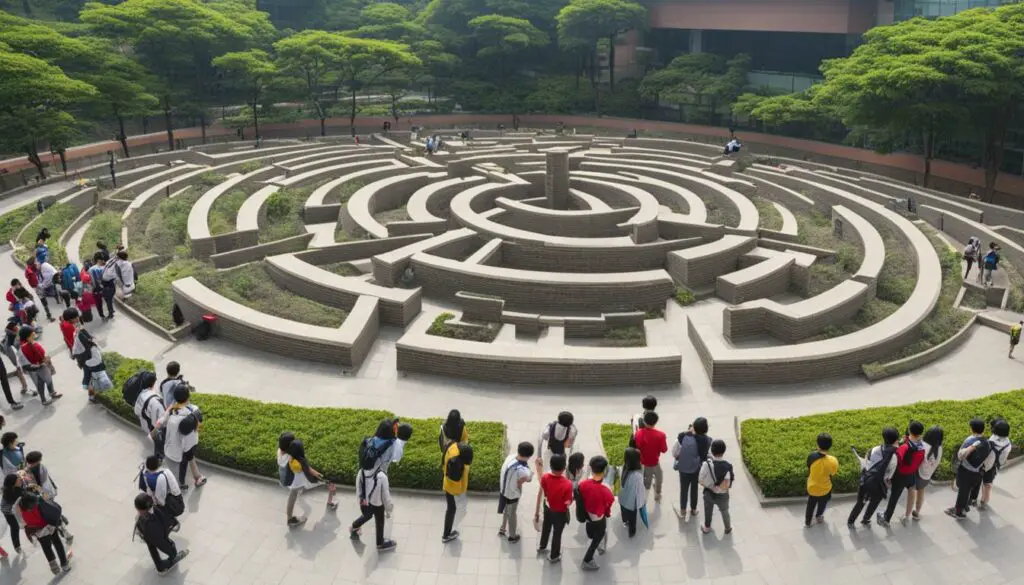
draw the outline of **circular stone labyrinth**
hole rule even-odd
[[[258,260],[278,287],[348,313],[340,327],[305,324],[239,304],[191,277],[172,282],[173,298],[191,324],[208,312],[220,316],[213,334],[271,352],[340,365],[356,374],[384,326],[403,330],[397,344],[397,370],[500,382],[604,385],[679,384],[682,345],[693,344],[712,384],[786,383],[859,373],[862,365],[892,356],[919,337],[919,325],[935,308],[943,281],[938,255],[929,237],[891,203],[898,199],[849,170],[766,166],[716,155],[717,148],[683,141],[477,132],[477,140],[447,142],[445,151],[431,156],[405,132],[373,137],[369,145],[340,145],[329,142],[278,142],[255,151],[226,145],[158,155],[176,163],[114,191],[107,199],[123,202],[124,220],[188,186],[203,186],[187,218],[192,255],[226,271]],[[905,301],[874,322],[846,327],[875,297],[886,256],[898,250],[912,266],[912,287]],[[263,242],[275,193],[305,187],[312,189],[301,209],[305,233]],[[219,198],[240,187],[249,191],[238,210],[234,232],[211,234],[209,214]],[[666,302],[712,299],[685,309],[685,320],[665,321]],[[224,179],[212,186],[201,181],[212,172]]]

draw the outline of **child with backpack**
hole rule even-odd
[[[912,421],[908,427],[907,436],[896,452],[897,469],[892,481],[890,493],[885,511],[876,517],[877,523],[881,526],[888,527],[904,489],[913,492],[916,488],[917,472],[925,457],[925,453],[921,436],[924,432],[924,425],[918,421]]]
[[[933,426],[926,431],[923,437],[924,457],[918,469],[915,484],[915,490],[908,492],[908,500],[905,515],[901,523],[906,524],[909,517],[915,520],[920,520],[920,512],[923,505],[925,491],[931,480],[935,471],[942,459],[944,433],[941,426]]]
[[[70,560],[59,534],[59,529],[63,523],[62,509],[59,505],[40,496],[26,489],[22,494],[13,510],[29,541],[38,541],[54,575],[59,575],[62,571],[66,573],[71,570]]]
[[[79,267],[73,262],[69,262],[61,269],[61,286],[68,294],[73,299],[79,299],[83,288]]]
[[[711,524],[715,506],[720,510],[724,524],[724,533],[729,535],[732,531],[731,518],[729,511],[729,490],[734,480],[733,465],[724,459],[726,448],[725,442],[721,440],[714,440],[711,445],[710,450],[712,456],[703,463],[700,472],[698,482],[703,488],[705,518],[701,530],[703,534],[708,534],[711,530]]]
[[[680,479],[680,505],[675,511],[679,518],[685,520],[687,507],[689,506],[691,520],[698,515],[697,503],[698,475],[703,462],[707,460],[712,440],[707,434],[709,429],[708,421],[702,417],[698,417],[690,426],[687,431],[679,434],[672,450],[675,461],[672,467],[678,471]]]
[[[574,424],[574,415],[567,411],[561,411],[556,420],[544,427],[541,433],[538,451],[544,454],[544,459],[549,460],[551,454],[562,454],[567,456],[571,453],[578,431]]]
[[[991,287],[993,274],[997,269],[998,264],[1000,260],[1000,256],[998,252],[1001,248],[992,241],[989,245],[989,249],[983,260],[984,272],[984,284]]]
[[[459,537],[459,532],[454,529],[455,518],[458,507],[456,497],[463,501],[463,507],[468,485],[470,469],[473,461],[473,448],[467,443],[462,442],[458,443],[451,442],[445,450],[443,458],[443,490],[446,501],[446,510],[442,538],[443,543],[451,542]]]
[[[176,478],[172,472],[161,465],[162,461],[157,455],[149,455],[139,473],[139,490],[150,495],[153,499],[154,506],[167,515],[172,531],[180,530],[180,524],[177,519],[185,510],[184,499]]]
[[[134,533],[140,535],[147,546],[150,553],[158,574],[165,574],[179,562],[189,554],[189,549],[178,550],[174,542],[170,539],[169,534],[173,528],[172,520],[162,510],[154,506],[153,497],[146,493],[141,493],[136,496],[134,503],[137,514],[134,527]],[[166,555],[166,559],[161,558],[160,552]]]
[[[395,550],[397,542],[385,538],[385,516],[390,517],[393,507],[388,477],[375,459],[368,458],[361,460],[361,468],[356,477],[357,498],[360,506],[361,514],[352,524],[350,528],[350,538],[358,539],[362,525],[373,518],[375,522],[376,547],[378,552],[389,552]]]
[[[293,438],[288,446],[288,456],[285,475],[283,481],[289,489],[289,494],[286,507],[287,526],[291,528],[300,526],[308,519],[304,516],[294,516],[294,509],[298,496],[304,491],[313,487],[324,478],[322,474],[312,467],[306,458],[303,441]],[[334,495],[333,482],[329,486],[329,496],[327,504],[328,509],[335,510],[338,506],[333,500]]]
[[[591,458],[589,466],[591,474],[589,478],[580,482],[574,493],[577,520],[585,524],[587,537],[591,540],[580,567],[584,570],[596,570],[600,567],[594,561],[594,554],[601,550],[607,533],[607,520],[610,516],[613,503],[615,499],[610,488],[603,482],[604,476],[609,466],[606,458],[599,455]]]
[[[886,427],[882,432],[882,443],[871,450],[866,458],[861,458],[854,447],[853,453],[858,457],[861,467],[857,500],[848,518],[847,525],[852,528],[860,512],[864,509],[864,515],[861,521],[861,525],[871,527],[870,519],[880,503],[885,498],[892,478],[897,470],[896,448],[900,438],[898,430],[892,427]]]
[[[20,347],[21,354],[24,358],[23,369],[34,381],[42,404],[47,405],[63,397],[61,393],[56,392],[52,377],[56,370],[42,345],[36,341],[36,331],[28,326],[22,326],[19,331]],[[49,388],[50,400],[46,400],[46,392]]]
[[[992,485],[999,470],[1005,464],[1008,459],[1012,446],[1008,436],[1010,432],[1010,424],[1002,418],[991,421],[991,434],[988,440],[990,447],[990,451],[983,465],[984,470],[981,484],[975,484],[970,496],[969,505],[975,506],[980,510],[986,509],[991,495]],[[981,498],[979,502],[979,491]]]
[[[644,427],[638,430],[635,436],[636,446],[640,453],[643,470],[643,480],[644,490],[654,487],[654,499],[657,503],[661,498],[663,479],[663,473],[660,463],[660,456],[668,450],[665,433],[656,427],[659,418],[656,412],[650,410],[644,414]]]
[[[199,433],[203,418],[200,409],[190,403],[190,391],[187,385],[179,384],[174,390],[174,404],[168,405],[164,415],[156,426],[164,430],[164,450],[166,458],[178,464],[178,481],[183,491],[188,489],[186,482],[186,473],[190,468],[196,488],[202,487],[208,481],[200,472],[194,459],[199,441]]]
[[[966,519],[966,513],[969,509],[970,496],[976,485],[983,481],[984,464],[991,451],[991,445],[983,436],[985,424],[981,418],[973,418],[969,424],[971,433],[963,442],[953,458],[953,464],[955,476],[955,488],[958,492],[954,507],[945,510],[946,514],[958,520]]]
[[[833,442],[831,435],[827,433],[820,433],[817,438],[817,450],[810,453],[807,459],[808,474],[807,485],[808,497],[805,514],[805,527],[810,527],[813,516],[819,524],[824,522],[824,513],[832,494],[832,477],[838,472],[839,466],[838,459],[829,453]]]
[[[499,488],[499,498],[498,513],[502,514],[502,520],[498,533],[499,537],[506,537],[510,544],[517,543],[521,537],[517,530],[517,513],[519,500],[522,495],[522,485],[533,480],[533,472],[529,467],[528,462],[535,452],[533,444],[529,442],[521,442],[517,448],[516,453],[509,455],[502,465],[499,474],[501,481]]]
[[[967,278],[973,265],[977,259],[980,248],[980,239],[974,237],[970,237],[966,247],[963,249],[963,259],[966,264],[966,268],[963,279]],[[979,263],[979,271],[983,270]]]

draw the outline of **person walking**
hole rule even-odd
[[[294,438],[288,446],[287,475],[289,494],[286,507],[287,526],[291,528],[300,526],[308,519],[304,516],[295,516],[294,509],[299,495],[304,491],[313,487],[324,478],[322,474],[311,466],[306,457],[303,441]],[[334,493],[331,489],[327,505],[328,509],[333,510],[337,507],[333,500]]]
[[[51,265],[47,264],[49,267],[49,280],[44,276],[42,266],[34,257],[27,259],[25,273],[27,282],[31,288],[35,289],[48,320],[52,322],[55,320],[52,315],[47,300],[47,296],[45,293],[48,287],[52,286],[52,282],[56,271]]]
[[[1024,327],[1024,320],[1023,320],[1011,326],[1009,333],[1009,348],[1008,357],[1012,359],[1015,348],[1019,344],[1022,330]]]
[[[56,392],[53,381],[53,376],[55,369],[43,346],[36,341],[36,332],[31,326],[23,326],[19,331],[19,338],[21,342],[20,349],[21,356],[24,358],[23,369],[34,381],[37,392],[43,405],[48,405],[64,396],[60,393]],[[46,392],[48,388],[50,395],[50,400],[46,400]]]
[[[155,373],[142,371],[139,383],[142,389],[133,406],[133,412],[139,420],[140,428],[153,441],[153,454],[162,460],[164,456],[164,439],[167,428],[159,428],[159,422],[167,410],[160,394],[155,390],[156,378]]]
[[[991,451],[991,445],[983,436],[985,428],[985,422],[979,418],[973,418],[969,424],[971,433],[962,443],[958,450],[953,462],[957,495],[954,507],[945,510],[946,514],[958,520],[965,519],[969,506],[970,497],[976,485],[983,481],[984,464]]]
[[[11,317],[6,323],[4,332],[0,338],[0,350],[10,361],[21,384],[21,397],[31,397],[36,395],[35,391],[29,388],[22,364],[18,356],[20,352],[18,336],[20,325],[19,319]],[[13,411],[23,408],[22,402],[12,400],[13,396],[10,389],[6,366],[0,359],[0,374],[2,374],[2,384],[5,396]]]
[[[712,440],[707,434],[709,429],[708,421],[703,417],[699,417],[689,426],[688,430],[678,435],[677,440],[673,447],[672,453],[675,460],[673,467],[678,471],[680,479],[680,506],[675,510],[678,517],[685,520],[688,506],[691,520],[698,515],[698,500],[697,496],[699,471],[704,462],[708,457]]]
[[[446,498],[446,509],[443,528],[442,542],[447,543],[459,538],[459,531],[454,529],[455,519],[458,506],[456,498],[463,501],[461,505],[465,506],[465,496],[468,489],[469,472],[473,461],[473,448],[467,443],[460,443],[450,442],[443,455],[443,484],[442,488]]]
[[[550,537],[551,550],[548,559],[552,564],[561,561],[561,539],[564,528],[569,521],[569,507],[572,503],[574,487],[571,481],[565,477],[566,463],[565,455],[556,455],[551,456],[550,471],[541,477],[534,518],[535,526],[540,522],[541,503],[543,498],[543,519],[540,539],[537,550],[538,554],[542,554],[546,551]],[[537,473],[543,473],[543,462],[541,458],[536,458]]]
[[[705,518],[701,530],[703,534],[708,534],[711,530],[711,524],[715,506],[720,510],[724,525],[724,533],[729,535],[732,531],[731,518],[729,510],[729,490],[734,480],[733,466],[723,458],[726,451],[726,443],[719,439],[712,442],[710,449],[712,457],[704,462],[701,468],[698,482],[703,488]]]
[[[139,535],[146,544],[158,574],[165,574],[189,554],[189,549],[178,550],[174,542],[169,535],[175,525],[174,521],[156,507],[152,496],[147,493],[140,493],[135,497],[134,504],[137,514],[135,522],[135,534]],[[166,554],[166,559],[161,557],[161,553]]]
[[[502,521],[498,533],[499,537],[506,537],[509,543],[517,543],[521,537],[517,529],[518,525],[517,513],[519,500],[522,495],[522,485],[533,480],[534,475],[528,464],[529,459],[534,455],[535,450],[533,444],[529,442],[522,442],[518,445],[516,453],[508,456],[501,468],[499,475],[501,482],[499,486],[499,500],[498,511],[502,516]]]
[[[167,377],[160,382],[159,393],[162,397],[165,404],[172,404],[174,401],[173,390],[181,383],[187,384],[181,372],[181,366],[177,361],[172,361],[167,364],[166,369]]]
[[[9,529],[9,534],[16,554],[23,554],[20,537],[22,530],[14,510],[14,506],[24,492],[21,476],[17,473],[11,472],[4,475],[2,491],[0,494],[0,511],[8,525]]]
[[[446,452],[448,447],[453,443],[463,443],[468,442],[469,437],[465,422],[457,409],[452,409],[449,413],[445,421],[441,426],[438,441],[442,454]]]
[[[623,522],[627,528],[629,538],[635,537],[639,512],[646,505],[646,489],[644,485],[645,469],[642,464],[642,452],[634,448],[627,448],[624,453],[623,466],[621,476],[619,496],[620,511]]]
[[[586,466],[586,460],[585,455],[581,452],[575,452],[568,456],[567,461],[567,466],[565,476],[572,484],[574,490],[585,477],[588,472]]]
[[[648,412],[654,412],[657,406],[657,398],[651,395],[648,395],[643,398],[641,403],[642,407],[642,411],[633,416],[630,421],[631,427],[630,442],[629,447],[636,447],[635,438],[637,431],[645,425],[644,420],[644,415]]]
[[[103,277],[105,270],[105,263],[109,261],[109,254],[102,250],[95,253],[93,259],[93,264],[89,270],[90,281],[93,288],[93,295],[95,300],[97,311],[102,321],[105,321],[114,316],[113,305],[113,297],[116,290],[115,286],[108,286]],[[105,301],[108,309],[106,314],[104,310],[104,303]],[[97,242],[98,247],[102,242]]]
[[[46,499],[28,490],[24,490],[13,509],[18,519],[18,523],[22,526],[29,541],[35,541],[39,543],[54,575],[70,572],[71,568],[69,557],[60,538],[59,529],[63,524],[61,507],[54,502]]]
[[[194,458],[199,441],[199,433],[203,418],[200,409],[190,403],[190,391],[186,385],[180,384],[174,390],[174,403],[168,406],[164,414],[158,422],[158,428],[164,429],[164,453],[166,458],[178,465],[177,476],[182,491],[189,489],[186,483],[186,472],[191,469],[195,487],[202,487],[208,480],[200,472]]]
[[[561,411],[556,420],[543,427],[541,434],[539,452],[543,453],[545,459],[549,459],[552,454],[570,455],[578,433],[578,431],[574,423],[574,415],[567,411]]]
[[[1000,247],[992,241],[989,245],[989,249],[984,258],[983,264],[984,268],[984,284],[991,287],[993,279],[993,274],[997,269],[1000,258],[999,252]]]
[[[980,249],[980,240],[975,237],[970,237],[966,247],[963,249],[963,259],[966,263],[966,267],[963,279],[967,279],[972,267],[977,260]],[[977,269],[982,270],[980,263]]]
[[[983,465],[983,474],[981,484],[975,484],[970,496],[969,505],[975,506],[980,510],[986,509],[991,496],[992,486],[999,469],[1006,463],[1013,445],[1009,439],[1010,425],[1006,420],[999,418],[991,422],[991,434],[988,440],[990,447],[990,451]]]
[[[4,396],[10,407],[14,411],[22,409],[24,406],[21,402],[17,401],[12,393],[12,390],[8,378],[8,374],[6,366],[0,358],[0,386],[2,389]]]
[[[603,456],[598,455],[591,458],[589,464],[591,474],[590,478],[580,481],[575,497],[580,499],[586,514],[586,535],[591,540],[582,561],[581,568],[588,571],[600,569],[599,565],[594,560],[594,556],[603,542],[607,529],[607,520],[610,516],[614,499],[612,492],[602,481],[608,467],[608,460]]]
[[[890,491],[885,511],[877,515],[876,520],[880,526],[888,527],[904,489],[913,492],[916,488],[917,472],[925,456],[925,452],[922,439],[924,427],[920,421],[913,421],[909,424],[906,437],[902,444],[897,448],[895,458],[897,462],[897,470],[893,477]],[[908,496],[909,501],[913,496]]]
[[[120,292],[123,299],[131,298],[136,286],[135,270],[133,264],[129,261],[127,251],[123,249],[118,249],[112,263],[108,262],[104,270],[104,280],[111,280],[115,282]]]
[[[857,500],[847,520],[848,527],[853,527],[860,512],[864,509],[864,515],[861,524],[870,527],[870,519],[885,495],[897,468],[896,447],[900,437],[898,431],[892,427],[888,427],[882,430],[882,443],[871,449],[866,458],[861,458],[857,454],[861,467]]]
[[[657,413],[652,410],[644,414],[644,427],[637,430],[636,435],[636,446],[640,453],[643,470],[643,484],[645,490],[650,489],[653,483],[655,502],[660,502],[663,483],[663,473],[660,463],[660,456],[668,451],[665,433],[656,427],[659,418]]]
[[[837,474],[839,467],[838,459],[829,453],[833,443],[831,435],[827,433],[820,433],[817,438],[817,450],[811,452],[807,459],[808,474],[807,483],[808,498],[805,513],[805,527],[811,527],[812,517],[820,524],[824,522],[824,513],[831,497],[833,487],[832,478]]]
[[[181,528],[177,518],[182,515],[185,510],[183,495],[177,480],[173,472],[163,467],[161,458],[155,455],[150,455],[146,459],[139,475],[139,490],[151,496],[155,507],[159,509],[166,517],[170,525],[170,530],[177,531]]]
[[[366,460],[356,477],[357,499],[359,503],[361,514],[352,524],[350,528],[350,538],[358,539],[362,526],[372,518],[375,522],[375,531],[376,547],[378,552],[389,552],[395,550],[397,543],[393,540],[385,538],[385,525],[386,517],[390,517],[393,509],[393,502],[390,490],[389,479],[383,469],[372,460]]]
[[[909,518],[920,520],[920,512],[923,505],[925,492],[932,478],[934,473],[942,459],[943,449],[943,429],[939,426],[933,426],[926,431],[923,437],[924,458],[918,468],[915,484],[915,490],[908,492],[908,499],[903,524],[907,524]]]

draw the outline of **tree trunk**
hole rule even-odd
[[[142,115],[142,124],[143,134],[148,134],[149,119],[148,115],[144,115],[143,117]]]
[[[326,118],[321,115],[320,120],[321,137],[322,136],[326,136]]]
[[[575,61],[575,85],[576,89],[579,89],[582,75],[583,68],[582,63],[582,59],[581,55],[577,51],[574,57]]]
[[[62,167],[62,171],[65,176],[67,175],[67,163],[65,153],[66,155],[66,150],[62,148],[58,150],[58,154],[61,162]]]
[[[257,106],[258,100],[258,94],[254,96],[253,107],[253,115],[254,129],[255,139],[258,145],[260,140],[259,123]]]
[[[124,117],[118,113],[117,118],[119,126],[119,138],[125,158],[130,157],[127,141],[124,122]]]
[[[924,167],[923,186],[926,188],[930,187],[931,172],[931,168],[933,156],[934,140],[934,129],[930,126],[926,131],[924,137]]]
[[[31,18],[33,16],[33,12],[31,8],[31,4],[29,0],[22,0],[21,3],[23,12],[25,17]]]
[[[36,167],[38,175],[40,179],[45,179],[46,177],[44,170],[43,164],[38,154],[37,145],[35,140],[32,140],[25,145],[28,160]]]
[[[351,91],[351,98],[350,121],[350,128],[353,133],[355,128],[354,122],[356,117],[356,90],[354,82]]]
[[[205,111],[201,109],[199,116],[199,123],[201,127],[201,138],[202,144],[207,144],[206,121]]]
[[[172,117],[169,102],[169,98],[165,95],[164,106],[164,112],[169,150],[175,150]]]
[[[397,105],[397,96],[392,94],[392,102],[391,106],[392,114],[396,124],[399,122],[399,115]]]
[[[1012,102],[995,114],[986,132],[984,164],[985,183],[982,201],[993,203],[997,178],[1003,161],[1005,144],[1007,131],[1005,130],[1011,125],[1017,106],[1017,102]]]
[[[608,58],[609,62],[608,66],[609,70],[610,92],[614,92],[615,59],[615,35],[613,34],[608,37],[609,43],[609,47]]]

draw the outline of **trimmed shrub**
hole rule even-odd
[[[767,497],[802,496],[806,494],[806,457],[815,447],[817,434],[828,431],[833,437],[833,453],[840,461],[839,473],[833,478],[835,493],[857,492],[860,466],[850,450],[855,446],[862,455],[881,441],[881,430],[888,425],[904,432],[911,419],[919,420],[928,428],[934,425],[941,425],[945,432],[944,455],[934,478],[938,480],[952,479],[950,464],[951,454],[969,433],[968,423],[974,416],[989,421],[999,417],[1005,418],[1018,433],[1024,424],[1024,390],[1014,390],[978,399],[962,401],[930,401],[895,407],[883,407],[842,411],[785,419],[748,419],[741,422],[741,444],[744,464]],[[1019,452],[1021,440],[1014,439],[1014,451]]]
[[[358,466],[358,449],[362,438],[373,434],[380,420],[395,415],[385,410],[301,407],[278,403],[267,403],[231,396],[196,392],[191,400],[205,413],[197,457],[205,461],[246,472],[273,478],[278,478],[275,450],[280,432],[290,431],[303,440],[311,464],[326,476],[344,484],[352,485]],[[413,439],[406,445],[403,459],[389,469],[390,484],[395,487],[439,490],[441,486],[441,455],[437,446],[437,435],[442,419],[401,419],[414,427]],[[470,490],[493,491],[497,489],[499,472],[506,453],[506,428],[502,422],[466,422],[474,453],[474,461],[470,475]],[[146,360],[130,359],[109,351],[104,357],[109,371],[113,373],[114,389],[98,396],[99,402],[119,416],[135,424],[137,420],[131,408],[122,399],[120,388],[131,375],[143,369],[155,371],[154,364]]]
[[[674,298],[677,303],[682,306],[687,306],[694,303],[696,299],[692,291],[684,287],[680,287],[675,290]]]
[[[600,431],[603,451],[610,464],[617,467],[621,467],[624,462],[624,451],[629,445],[629,440],[631,432],[631,428],[629,424],[612,423],[605,423],[601,425]]]
[[[610,328],[606,331],[601,343],[602,346],[613,347],[643,347],[647,345],[645,327],[641,325],[639,326],[627,326]]]
[[[448,322],[456,316],[452,313],[444,312],[435,317],[427,333],[432,335],[465,340],[484,342],[492,342],[496,337],[501,325],[489,323],[480,325],[460,324],[452,324]]]

